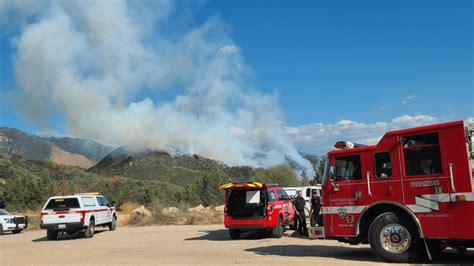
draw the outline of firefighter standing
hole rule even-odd
[[[312,195],[311,203],[310,222],[312,227],[316,226],[316,224],[317,222],[319,226],[318,219],[321,207],[321,202],[316,190],[313,190]]]
[[[294,201],[294,204],[295,212],[297,216],[299,222],[298,225],[298,232],[303,235],[307,235],[306,217],[305,214],[306,205],[305,200],[302,196],[302,194],[301,190],[297,190],[297,196]]]

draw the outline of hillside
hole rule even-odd
[[[70,138],[41,137],[29,134],[13,128],[0,127],[0,153],[6,157],[10,157],[13,155],[18,155],[28,160],[47,160],[62,164],[73,166],[78,166],[84,168],[90,168],[114,149],[93,141]]]
[[[282,165],[264,169],[256,169],[249,167],[229,167],[215,161],[197,156],[178,156],[174,157],[162,152],[146,152],[139,154],[122,154],[112,153],[88,171],[81,168],[57,164],[53,162],[25,160],[15,155],[9,159],[0,157],[0,208],[5,207],[12,210],[40,208],[49,196],[59,194],[68,194],[91,191],[99,191],[119,205],[126,202],[135,202],[159,209],[163,207],[175,206],[184,208],[201,204],[206,205],[221,205],[223,200],[222,193],[218,188],[224,183],[232,181],[256,181],[274,183],[279,183],[285,186],[292,186],[300,183],[289,166]]]
[[[71,194],[83,192],[99,191],[112,200],[119,204],[130,201],[148,205],[154,200],[166,205],[173,201],[178,202],[201,203],[199,197],[191,195],[191,197],[185,188],[166,182],[162,182],[154,180],[142,181],[122,176],[112,176],[106,177],[88,172],[81,168],[62,165],[46,161],[28,161],[15,156],[10,159],[0,158],[0,208],[7,208],[11,210],[32,209],[40,208],[47,198],[52,195]]]
[[[47,137],[42,139],[54,144],[63,150],[68,152],[82,155],[90,160],[95,164],[97,163],[115,149],[115,148],[108,146],[102,144],[94,141],[83,139],[64,137],[59,138],[55,137]]]

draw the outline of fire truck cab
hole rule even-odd
[[[342,141],[336,143],[335,147],[340,149],[329,152],[322,185],[322,194],[324,227],[315,227],[310,230],[310,236],[334,239],[353,244],[370,244],[374,253],[383,260],[389,262],[410,262],[425,258],[433,259],[446,247],[458,248],[459,252],[466,251],[466,247],[474,247],[474,203],[472,169],[470,164],[472,131],[464,127],[463,121],[445,123],[389,132],[384,135],[377,145],[364,146]]]

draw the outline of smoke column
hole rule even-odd
[[[227,34],[226,26],[219,17],[212,17],[194,28],[176,24],[176,31],[173,27],[178,9],[174,2],[164,1],[145,2],[144,1],[0,1],[0,25],[10,36],[15,50],[14,63],[17,88],[11,96],[20,110],[42,128],[48,128],[51,117],[58,113],[64,117],[68,134],[78,137],[93,139],[111,145],[126,145],[139,149],[163,150],[173,154],[197,154],[218,160],[230,165],[270,166],[292,160],[312,174],[311,164],[301,157],[285,133],[277,93],[267,94],[254,90],[248,80],[253,74],[252,70],[246,63],[239,48]]]

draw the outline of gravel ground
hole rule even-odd
[[[48,241],[45,236],[46,230],[37,230],[24,232],[15,235],[9,234],[0,236],[0,265],[39,264],[45,265],[58,264],[236,264],[283,265],[301,264],[342,265],[354,265],[381,264],[380,260],[373,254],[367,245],[352,246],[330,240],[309,240],[300,236],[292,231],[287,231],[282,239],[268,238],[260,234],[252,233],[244,234],[242,240],[231,240],[228,235],[228,231],[221,225],[194,225],[187,226],[120,227],[113,232],[99,228],[97,234],[91,239],[85,239],[79,234],[71,236],[60,236],[57,241]],[[474,264],[474,250],[469,250],[465,255],[449,250],[444,252],[439,262],[452,264],[467,263]]]

